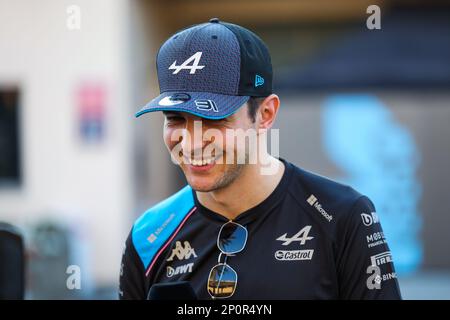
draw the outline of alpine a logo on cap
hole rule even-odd
[[[136,117],[152,112],[171,110],[189,113],[205,119],[223,119],[237,111],[252,96],[269,96],[272,92],[272,84],[273,72],[270,54],[266,45],[255,33],[241,26],[213,19],[208,23],[201,23],[178,31],[166,40],[160,47],[156,55],[156,66],[159,88],[159,95],[148,102],[136,113]],[[187,93],[191,97],[181,98],[177,96],[171,96],[176,93]]]
[[[164,106],[172,106],[184,103],[191,99],[190,95],[185,93],[178,93],[168,96],[165,97],[158,102],[159,105]]]
[[[176,66],[176,60],[170,65],[168,69],[171,70],[176,70],[171,74],[178,74],[182,69],[190,70],[189,74],[195,74],[196,70],[200,70],[204,68],[205,67],[204,65],[200,66],[199,66],[201,55],[202,57],[202,52],[200,51],[194,54],[186,60],[180,65]],[[192,65],[188,65],[191,63],[192,61]]]

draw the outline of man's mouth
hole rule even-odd
[[[213,163],[215,159],[214,158],[210,158],[194,159],[183,157],[183,159],[184,163],[189,165],[196,166],[203,166],[208,165]]]
[[[209,158],[207,159],[203,159],[195,160],[197,159],[187,160],[191,162],[188,163],[191,164],[193,166],[203,166],[208,165],[214,162],[214,159]]]
[[[204,171],[203,172],[208,170],[215,166],[216,162],[215,163],[216,158],[212,157],[204,158],[196,158],[198,159],[192,158],[188,158],[183,156],[182,160],[184,164],[186,164],[190,170],[198,172]]]

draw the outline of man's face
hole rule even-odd
[[[229,133],[240,129],[245,130],[255,128],[255,123],[253,123],[248,115],[247,104],[232,115],[222,120],[208,120],[183,112],[165,112],[164,135],[164,141],[167,147],[179,164],[184,173],[189,184],[195,191],[207,192],[223,188],[231,184],[240,174],[248,162],[248,148],[242,148]],[[245,156],[245,164],[238,160]],[[194,135],[194,126],[198,127]]]

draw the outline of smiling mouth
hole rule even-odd
[[[215,159],[214,158],[200,159],[192,159],[184,157],[183,156],[184,163],[192,166],[197,167],[207,166],[213,164]]]
[[[217,160],[222,156],[222,152],[218,155],[214,150],[212,153],[205,155],[207,154],[201,154],[200,153],[198,157],[189,157],[185,155],[184,155],[182,151],[180,151],[179,156],[180,157],[183,164],[189,165],[189,166],[198,168],[205,167],[211,167],[216,164]]]

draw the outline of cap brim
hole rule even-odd
[[[186,112],[207,119],[222,119],[227,117],[236,112],[250,97],[248,96],[235,96],[204,92],[184,92],[178,91],[176,92],[164,92],[152,100],[138,112],[134,115],[137,117],[149,112],[162,111],[171,111]],[[181,96],[185,99],[176,99]]]

